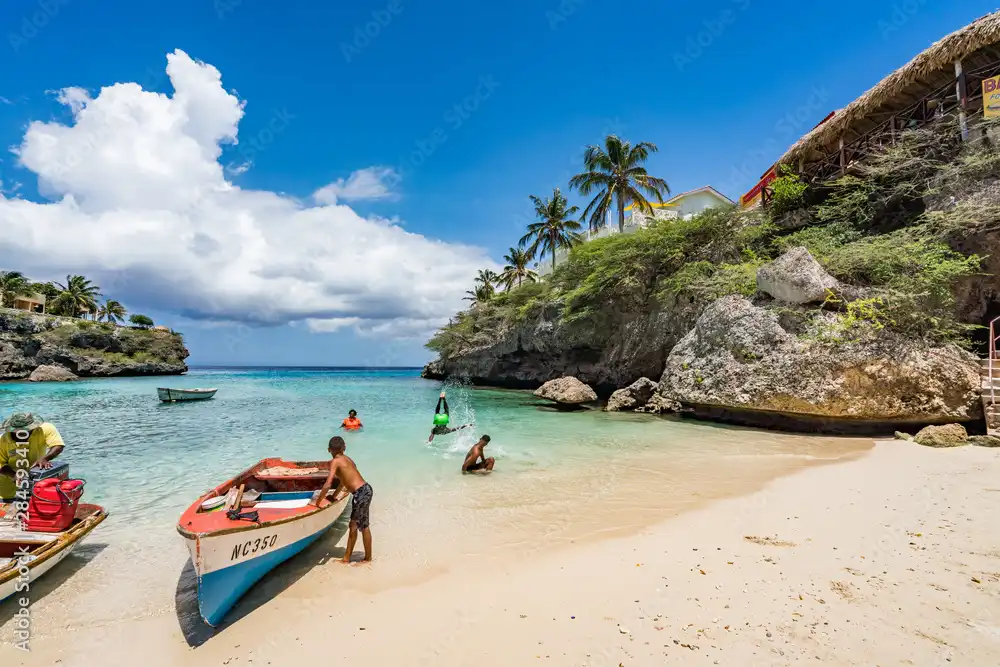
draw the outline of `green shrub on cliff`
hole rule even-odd
[[[609,334],[628,317],[680,306],[695,310],[728,293],[755,296],[757,269],[793,247],[804,246],[833,277],[865,290],[862,298],[852,303],[828,303],[812,317],[799,308],[797,314],[812,321],[825,341],[842,342],[885,329],[935,342],[967,342],[973,324],[961,320],[956,288],[980,272],[981,257],[960,251],[967,232],[1000,229],[1000,153],[986,141],[962,143],[955,140],[955,127],[949,119],[932,128],[902,134],[895,144],[852,167],[850,173],[809,194],[796,176],[782,175],[780,205],[765,215],[724,208],[710,209],[687,220],[663,220],[630,234],[618,234],[581,244],[545,280],[498,294],[490,303],[458,315],[427,346],[445,356],[496,343],[519,324],[542,315]],[[806,209],[816,224],[790,232],[772,225],[776,212],[802,207],[807,202],[818,202]]]

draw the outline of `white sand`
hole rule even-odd
[[[774,482],[758,493],[714,503],[646,530],[640,535],[574,545],[531,560],[513,556],[505,569],[474,563],[412,586],[366,593],[366,581],[375,581],[378,566],[345,568],[332,562],[317,565],[284,592],[193,649],[187,643],[176,619],[165,616],[65,633],[36,642],[30,656],[0,648],[0,665],[214,665],[245,666],[361,663],[372,665],[610,665],[946,665],[1000,665],[1000,450],[969,447],[938,451],[903,442],[886,442],[856,460],[806,470]],[[772,544],[746,540],[746,536],[777,540]],[[350,577],[350,587],[338,590],[336,584]]]

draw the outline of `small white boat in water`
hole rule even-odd
[[[158,388],[157,390],[160,401],[167,402],[201,400],[210,399],[215,395],[218,390],[217,388],[196,388],[188,389]]]

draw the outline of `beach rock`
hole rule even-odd
[[[968,437],[968,443],[977,446],[994,448],[995,447],[1000,447],[1000,437],[993,435],[974,435]]]
[[[28,379],[33,382],[69,381],[78,379],[78,376],[66,369],[60,366],[46,365],[41,365],[34,369]]]
[[[907,441],[913,441],[913,436],[907,433],[896,431],[894,435],[895,439]]]
[[[793,230],[802,228],[810,225],[814,222],[812,214],[806,208],[800,208],[784,213],[774,220],[774,224],[778,227],[785,230]]]
[[[456,351],[427,365],[423,376],[434,379],[456,378],[476,384],[534,390],[547,381],[565,376],[572,376],[589,385],[601,397],[607,398],[615,391],[632,383],[642,377],[657,378],[661,375],[669,351],[690,329],[707,302],[701,296],[675,295],[670,294],[657,301],[656,307],[643,312],[617,312],[606,318],[563,318],[565,304],[561,297],[539,306],[522,320],[515,323],[498,322],[495,326],[462,340]]]
[[[827,273],[805,247],[794,247],[772,262],[759,268],[756,277],[758,289],[781,301],[796,304],[821,303],[831,294],[855,298],[857,290],[842,283]]]
[[[535,396],[556,402],[563,405],[579,405],[597,400],[597,396],[593,389],[576,378],[571,376],[567,376],[547,382],[534,392]]]
[[[633,410],[646,405],[652,397],[657,387],[657,383],[644,376],[626,388],[615,391],[610,398],[606,408],[608,412]]]
[[[981,419],[979,359],[956,346],[932,346],[885,331],[853,341],[829,343],[816,338],[800,338],[783,329],[775,313],[734,294],[717,300],[705,310],[693,328],[671,351],[653,402],[676,403],[697,415],[762,426],[780,425],[804,430],[818,428],[835,432],[868,432],[888,426],[919,425]]]
[[[943,425],[935,425],[927,426],[917,433],[914,439],[918,444],[931,447],[953,447],[967,444],[968,436],[965,428],[960,424],[947,424]]]

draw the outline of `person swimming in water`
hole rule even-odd
[[[433,419],[433,427],[428,442],[432,442],[435,436],[447,434],[466,428],[473,426],[473,424],[466,424],[453,428],[448,426],[450,419],[447,402],[444,391],[441,391]]]
[[[350,409],[348,416],[341,424],[341,429],[348,430],[359,430],[363,428],[363,423],[358,419],[356,410]]]

